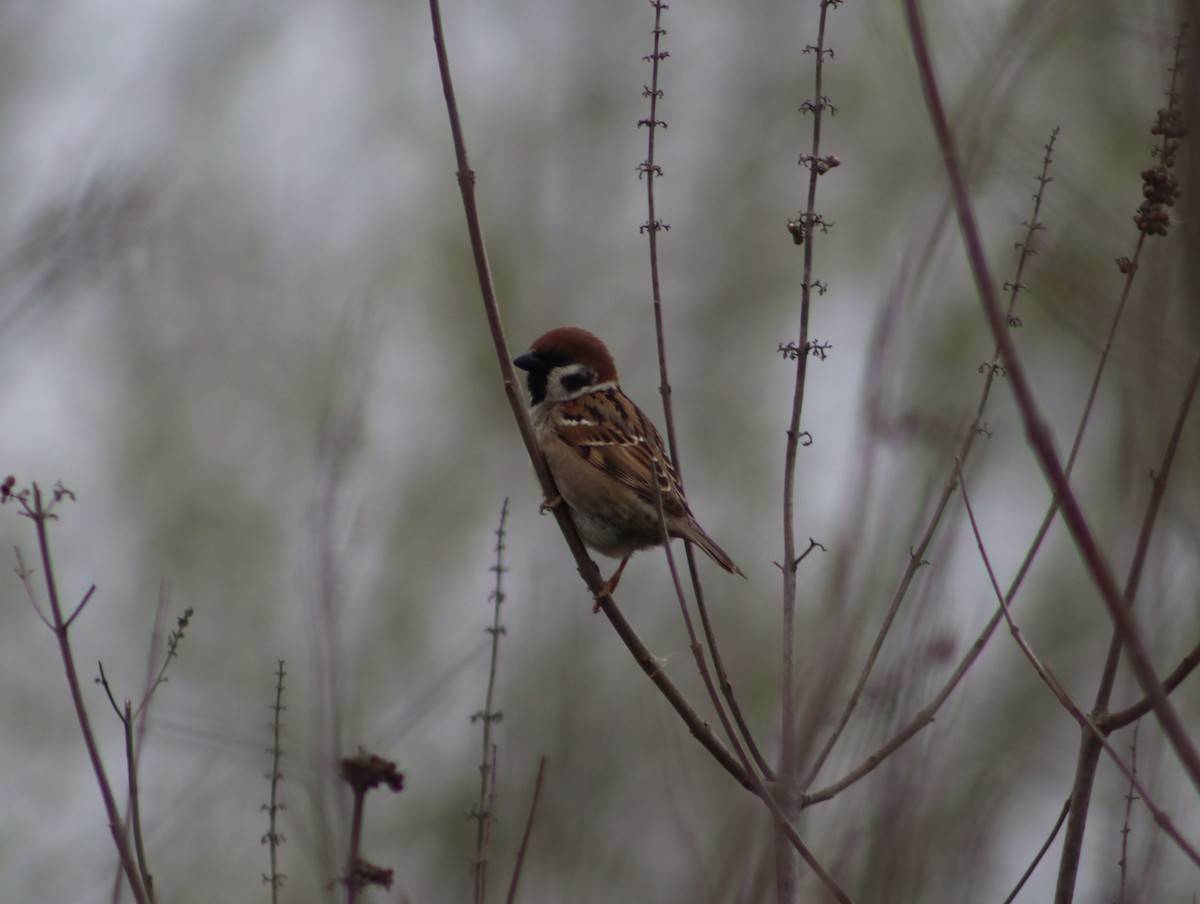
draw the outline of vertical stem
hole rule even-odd
[[[966,254],[988,324],[1001,350],[1013,395],[1023,422],[1030,447],[1041,466],[1048,485],[1061,502],[1063,518],[1082,561],[1128,651],[1130,665],[1143,690],[1152,702],[1154,714],[1193,785],[1200,789],[1200,757],[1177,710],[1166,695],[1137,624],[1065,474],[1050,431],[1039,410],[1029,378],[1007,332],[963,174],[928,47],[917,0],[904,0],[905,16],[930,117],[946,169]]]
[[[134,735],[134,717],[131,700],[125,699],[123,721],[125,740],[131,826],[134,842],[137,862],[148,899],[153,903],[154,899],[152,876],[149,874],[144,845],[140,815],[140,799],[138,777],[138,758]]]
[[[1060,860],[1056,899],[1057,904],[1069,904],[1073,899],[1090,803],[1101,750],[1098,741],[1085,731],[1080,742],[1063,854]],[[1196,389],[1197,371],[1194,370],[1185,393],[1182,407],[1162,462],[1154,477],[1154,484],[1144,517],[1123,592],[1126,607],[1133,607],[1154,525],[1186,416]],[[1085,424],[1097,394],[1099,382],[1135,277],[1147,234],[1143,230],[1139,235],[1120,298],[1089,393],[1084,414]],[[1114,626],[1093,706],[1093,714],[1107,713],[1124,643],[1121,627]],[[1183,67],[1182,55],[1186,26],[1181,26],[1176,42],[1168,96],[1168,110],[1174,110],[1179,99],[1178,79]],[[1083,433],[1082,424],[1071,450],[1065,471],[1069,477],[1080,447]],[[1166,155],[1170,139],[1164,135],[1156,150],[1160,159]]]
[[[671,401],[671,394],[666,355],[658,256],[657,236],[661,229],[668,228],[657,218],[654,191],[655,179],[663,173],[655,161],[655,142],[658,126],[662,124],[658,118],[658,103],[663,93],[659,86],[660,61],[668,55],[661,50],[661,38],[666,33],[661,24],[662,14],[667,5],[661,0],[650,0],[655,12],[653,35],[653,51],[647,58],[651,64],[651,82],[643,94],[649,98],[649,117],[638,124],[647,126],[647,157],[638,170],[646,180],[648,218],[642,228],[647,234],[649,250],[653,304],[660,375],[660,392],[662,396],[669,453],[677,473],[682,480],[682,472]]]
[[[669,455],[682,482],[682,473],[673,410],[666,352],[657,240],[658,233],[670,228],[657,217],[654,189],[656,179],[664,173],[655,160],[655,140],[658,126],[666,127],[666,123],[658,119],[658,103],[663,95],[659,80],[660,62],[670,55],[661,49],[661,39],[667,32],[662,26],[662,13],[669,7],[661,0],[649,0],[655,11],[652,53],[643,59],[651,62],[651,80],[642,93],[649,101],[649,117],[638,122],[647,128],[647,157],[638,167],[639,178],[646,180],[647,220],[640,229],[647,234],[660,382]],[[692,545],[685,540],[686,554],[696,605],[719,687],[727,702],[734,722],[754,763],[764,776],[774,778],[749,729],[724,668],[699,579]],[[713,694],[713,705],[735,751],[741,746],[717,697]],[[692,645],[702,676],[708,671],[698,644]],[[685,620],[689,620],[682,592],[676,584]],[[689,637],[694,635],[689,624]],[[663,541],[669,547],[669,538]]]
[[[500,619],[500,608],[505,599],[501,577],[506,570],[503,564],[505,529],[509,501],[507,496],[503,503],[496,534],[495,563],[491,568],[496,577],[490,597],[493,605],[493,623],[487,630],[491,637],[490,667],[483,710],[471,719],[482,720],[482,749],[481,753],[479,802],[474,816],[477,821],[475,859],[473,864],[474,888],[474,902],[482,904],[486,899],[487,851],[495,788],[495,773],[496,751],[491,739],[491,725],[500,715],[493,710],[494,692],[498,661],[499,639],[505,630]]]
[[[783,490],[782,633],[781,740],[779,778],[786,791],[783,802],[784,812],[793,820],[799,811],[794,785],[796,768],[795,633],[795,615],[798,561],[795,536],[796,460],[802,439],[801,422],[809,352],[809,322],[813,284],[813,247],[818,219],[815,208],[818,172],[815,164],[819,155],[825,97],[823,90],[823,65],[825,57],[825,27],[830,0],[821,0],[817,44],[810,48],[816,55],[814,70],[814,99],[805,109],[811,110],[813,121],[807,200],[799,227],[803,243],[803,274],[795,376],[791,412],[786,438]],[[777,894],[781,904],[796,900],[797,876],[794,857],[777,832]]]
[[[283,877],[278,870],[278,849],[281,838],[277,829],[277,816],[282,806],[278,800],[278,786],[281,778],[280,765],[282,754],[280,742],[281,724],[283,682],[286,675],[284,670],[285,660],[278,659],[276,694],[273,708],[272,737],[272,767],[270,777],[270,802],[268,806],[269,828],[266,838],[269,847],[271,896],[272,904],[278,904],[279,891]]]
[[[346,871],[347,904],[355,904],[359,887],[358,866],[362,824],[365,804],[366,786],[354,786],[353,791],[353,808],[351,824],[351,834]]]

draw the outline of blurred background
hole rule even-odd
[[[285,659],[283,901],[329,901],[344,852],[349,813],[330,764],[361,744],[399,763],[407,790],[369,799],[364,855],[395,870],[396,889],[372,900],[452,901],[469,895],[480,738],[497,521],[509,499],[497,704],[498,784],[491,856],[494,900],[506,885],[541,755],[549,763],[520,895],[525,901],[772,901],[772,838],[763,808],[706,756],[597,615],[552,519],[537,517],[540,494],[505,401],[472,267],[426,6],[417,2],[13,0],[0,6],[0,472],[77,493],[51,528],[57,576],[68,606],[98,587],[71,633],[108,770],[123,773],[121,727],[94,678],[100,661],[117,697],[140,697],[162,586],[169,628],[188,606],[196,612],[152,708],[141,766],[147,845],[160,901],[268,900],[265,813],[274,669]],[[809,368],[798,490],[797,536],[824,544],[800,566],[800,685],[806,755],[827,737],[952,466],[993,350],[962,256],[898,4],[849,3],[830,11],[823,152],[842,160],[821,182],[817,207],[833,229],[817,236],[813,337],[832,348]],[[804,205],[813,60],[818,4],[680,4],[666,12],[657,193],[665,316],[682,466],[696,516],[750,577],[743,583],[701,562],[727,667],[753,728],[773,759],[779,738],[781,475],[794,368],[776,350],[797,334],[802,258],[784,226]],[[1061,128],[1015,335],[1061,450],[1068,450],[1122,285],[1114,259],[1134,252],[1136,210],[1182,7],[1162,1],[925,3],[936,63],[956,116],[996,279],[1011,281],[1050,131]],[[601,333],[617,359],[626,391],[661,423],[640,164],[654,11],[648,3],[450,3],[443,14],[490,256],[513,354],[550,327],[572,323]],[[1070,790],[1079,733],[1001,630],[933,724],[861,783],[800,817],[800,832],[857,901],[1002,901],[1043,842]],[[31,522],[0,508],[0,743],[3,747],[0,883],[6,901],[110,901],[116,860],[53,640],[12,569],[37,557]],[[1078,464],[1075,486],[1121,579],[1200,337],[1186,206],[1170,236],[1149,240]],[[994,600],[956,495],[848,730],[816,785],[835,781],[928,703],[994,610]],[[1164,674],[1195,644],[1200,626],[1200,435],[1186,429],[1137,603],[1147,639]],[[1065,531],[1054,526],[1017,603],[1025,634],[1085,707],[1091,702],[1111,627]],[[1011,580],[1050,499],[1002,380],[968,469],[971,497],[1000,582]],[[708,714],[660,553],[635,557],[618,594],[628,617],[697,706]],[[1126,901],[1191,901],[1198,872],[1134,805],[1127,852]],[[1103,762],[1085,843],[1078,901],[1117,901],[1126,783]],[[1138,737],[1137,769],[1187,838],[1200,836],[1195,794],[1149,719]],[[1059,853],[1055,845],[1020,900],[1049,900]],[[1193,725],[1200,700],[1194,681],[1174,698]],[[1122,669],[1115,707],[1141,696]],[[806,872],[804,900],[823,900]]]

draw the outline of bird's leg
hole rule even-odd
[[[561,495],[557,495],[552,499],[544,500],[539,507],[539,514],[543,515],[556,509],[563,504],[564,501]]]
[[[606,597],[611,598],[618,584],[624,569],[631,556],[627,555],[623,559],[615,572],[603,585],[599,593],[595,595],[593,613],[597,613],[599,611],[602,599]]]

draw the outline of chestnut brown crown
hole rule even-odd
[[[561,400],[603,384],[618,384],[618,375],[614,361],[603,341],[589,331],[576,327],[559,327],[544,334],[533,342],[529,351],[513,360],[516,366],[528,372],[527,382],[532,404],[537,405],[548,398]]]

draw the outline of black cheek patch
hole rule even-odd
[[[545,371],[535,370],[530,370],[527,379],[527,384],[531,399],[531,404],[536,405],[540,403],[545,399],[547,391],[547,375]]]
[[[594,372],[589,368],[584,368],[579,371],[564,374],[560,380],[561,386],[568,392],[574,392],[591,384],[594,380]]]

